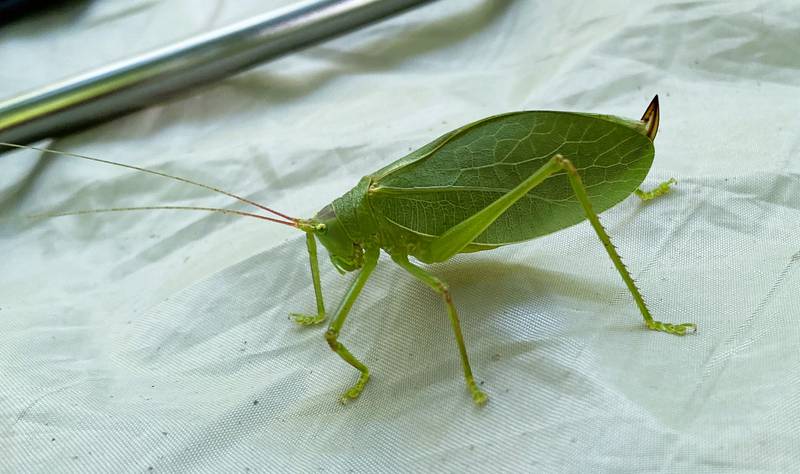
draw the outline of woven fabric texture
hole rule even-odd
[[[182,212],[126,213],[20,221],[13,217],[39,212],[150,205],[229,206],[231,200],[184,184],[108,166],[26,150],[0,155],[0,347],[0,472],[783,472],[800,470],[800,113],[800,20],[796,2],[689,2],[444,0],[225,80],[202,91],[45,144],[54,148],[152,168],[224,188],[296,216],[310,217],[369,173],[453,128],[491,114],[524,109],[570,110],[638,117],[656,92],[662,109],[655,161],[645,186],[676,177],[675,192],[647,204],[631,197],[600,216],[658,320],[698,323],[699,333],[682,338],[646,330],[629,294],[587,222],[530,242],[454,259],[428,268],[450,285],[477,380],[491,398],[484,408],[473,407],[463,377],[443,300],[384,256],[344,326],[341,339],[374,375],[359,400],[344,407],[336,401],[358,374],[328,349],[323,327],[299,328],[288,319],[289,312],[313,312],[315,305],[303,235],[292,229],[250,219]],[[0,91],[7,96],[292,2],[263,0],[203,2],[89,1],[0,29]],[[322,284],[329,310],[334,310],[354,275],[339,276],[321,248]]]

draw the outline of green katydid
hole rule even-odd
[[[341,396],[342,403],[358,398],[369,379],[369,369],[339,341],[340,332],[352,307],[377,264],[381,249],[406,271],[443,297],[455,337],[467,386],[475,403],[482,406],[488,397],[475,383],[455,306],[446,283],[410,260],[409,256],[428,264],[446,261],[456,254],[488,250],[552,233],[588,219],[639,308],[647,328],[682,336],[697,329],[694,323],[670,324],[654,320],[633,280],[596,215],[635,193],[646,201],[668,192],[673,179],[646,193],[638,188],[650,169],[654,155],[653,141],[659,125],[659,107],[656,95],[639,121],[605,115],[549,111],[524,111],[491,116],[456,129],[362,179],[356,186],[309,219],[297,219],[220,189],[156,171],[90,157],[44,149],[37,150],[93,160],[167,177],[225,194],[276,216],[272,217],[229,209],[172,206],[102,209],[50,214],[56,216],[130,210],[174,209],[211,211],[250,216],[295,227],[305,232],[316,303],[316,314],[291,314],[300,325],[314,325],[328,319],[323,299],[317,255],[317,240],[328,250],[331,262],[340,273],[359,271],[329,323],[325,338],[332,350],[360,373],[358,381]]]

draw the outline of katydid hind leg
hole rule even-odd
[[[377,263],[380,251],[378,247],[372,247],[367,249],[362,269],[351,285],[325,334],[325,338],[331,348],[335,352],[346,362],[358,370],[360,374],[358,381],[344,393],[340,400],[343,404],[355,399],[359,396],[369,379],[369,369],[351,353],[338,339],[340,331],[346,318]]]
[[[693,323],[674,324],[661,322],[653,319],[646,305],[642,296],[629,272],[625,266],[596,214],[593,210],[581,178],[574,165],[566,158],[557,154],[554,159],[567,173],[570,183],[588,219],[605,248],[615,267],[625,283],[634,299],[645,321],[646,326],[650,329],[680,335],[696,332],[697,325]]]
[[[297,313],[290,313],[290,315],[299,325],[314,325],[323,322],[326,318],[320,278],[319,266],[318,262],[316,241],[313,232],[306,232],[306,240],[309,256],[312,281],[314,287],[317,310],[317,314],[312,315]]]
[[[403,255],[394,255],[392,257],[395,262],[413,276],[427,285],[442,296],[447,306],[451,324],[456,340],[458,347],[465,379],[468,388],[475,403],[480,406],[484,405],[489,398],[484,392],[480,390],[475,382],[470,365],[467,352],[464,341],[458,316],[448,288],[446,284],[436,277],[408,261],[407,257]]]
[[[571,185],[589,221],[606,249],[608,254],[633,297],[643,317],[648,328],[679,335],[696,331],[696,325],[692,323],[674,324],[658,322],[653,319],[643,299],[630,274],[612,244],[609,237],[592,208],[578,172],[569,160],[560,155],[555,155],[543,166],[513,189],[479,212],[450,229],[432,242],[428,257],[433,261],[445,260],[461,250],[495,221],[499,216],[531,190],[554,173],[562,170],[566,171]]]
[[[670,178],[670,179],[661,183],[651,190],[649,191],[645,191],[638,187],[633,193],[643,201],[648,201],[667,194],[671,191],[671,186],[677,184],[677,180],[674,178]]]
[[[561,170],[560,165],[556,163],[554,159],[550,160],[518,185],[478,212],[451,228],[431,242],[427,251],[427,261],[438,262],[446,260],[462,250],[483,232],[509,208],[536,186],[540,184],[552,174]]]

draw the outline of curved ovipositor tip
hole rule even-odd
[[[655,95],[648,106],[640,120],[645,123],[647,137],[653,141],[655,138],[658,130],[659,122],[659,106],[658,95]]]

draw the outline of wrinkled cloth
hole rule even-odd
[[[226,189],[298,217],[309,217],[372,172],[451,129],[491,114],[524,109],[574,110],[638,118],[656,92],[662,103],[655,161],[644,187],[675,177],[675,192],[645,204],[632,196],[600,216],[657,320],[698,323],[698,334],[681,337],[646,330],[635,304],[587,222],[532,241],[425,267],[450,285],[477,380],[491,398],[484,408],[474,407],[464,383],[457,350],[442,298],[383,256],[342,330],[341,341],[371,369],[372,378],[359,400],[342,407],[336,400],[358,377],[324,342],[324,326],[299,328],[288,313],[316,311],[304,237],[294,229],[245,218],[175,211],[123,213],[33,220],[15,219],[31,213],[145,205],[230,206],[230,198],[156,176],[28,150],[0,155],[0,333],[0,472],[522,472],[644,472],[797,471],[800,467],[800,118],[800,20],[795,2],[570,2],[443,0],[233,77],[195,93],[44,145],[169,172]],[[85,2],[0,29],[0,91],[7,96],[290,3],[286,1],[154,2]],[[334,311],[354,275],[339,275],[320,249],[322,284],[329,313]]]

